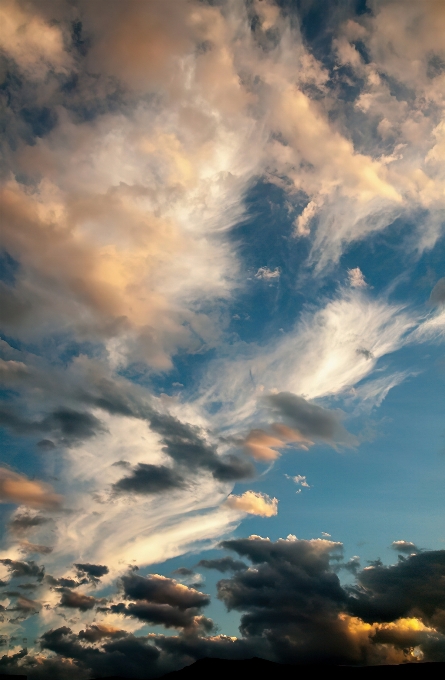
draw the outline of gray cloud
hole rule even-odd
[[[176,583],[174,580],[154,575],[147,577],[143,577],[135,574],[131,574],[122,577],[122,583],[125,595],[127,598],[145,601],[158,604],[166,604],[177,607],[183,610],[189,608],[198,608],[209,605],[210,601],[209,596],[194,589]]]
[[[272,410],[274,415],[281,417],[290,427],[299,431],[304,437],[321,439],[326,441],[350,444],[355,443],[355,439],[344,427],[341,421],[342,413],[326,409],[297,395],[287,392],[281,392],[263,398]]]
[[[398,564],[389,566],[379,565],[363,570],[357,575],[358,585],[350,590],[352,596],[349,607],[352,612],[367,621],[393,621],[399,618],[411,615],[419,615],[427,622],[438,622],[443,632],[445,632],[445,616],[442,624],[437,615],[445,610],[445,592],[443,588],[445,577],[445,550],[418,553],[399,560]]]
[[[39,566],[33,561],[28,562],[12,560],[8,558],[0,559],[0,563],[6,566],[11,575],[12,578],[29,577],[33,577],[40,581],[44,580],[45,570],[44,566]]]
[[[132,471],[130,475],[121,479],[113,485],[113,490],[117,493],[125,493],[154,494],[173,489],[181,489],[185,487],[185,481],[183,477],[173,469],[168,466],[139,463]]]
[[[92,609],[97,606],[106,602],[105,598],[99,599],[81,593],[75,592],[67,588],[61,588],[61,595],[60,606],[68,608],[74,608],[84,612]]]
[[[207,560],[207,559],[200,560],[197,566],[202,567],[209,569],[214,569],[223,573],[230,571],[236,571],[245,570],[247,567],[245,563],[239,560],[234,560],[232,557],[229,556],[221,558]]]
[[[49,522],[49,519],[39,514],[32,514],[28,512],[20,512],[19,514],[15,514],[9,524],[9,528],[12,533],[16,535],[24,535],[35,528],[43,525]]]
[[[436,305],[445,304],[445,277],[438,280],[430,294],[430,304]]]
[[[79,577],[85,576],[94,583],[99,582],[100,578],[105,575],[109,573],[108,567],[104,565],[98,565],[87,563],[75,563],[74,566],[78,572]]]

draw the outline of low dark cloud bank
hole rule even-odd
[[[79,679],[120,673],[127,677],[155,677],[204,657],[238,659],[256,656],[285,663],[369,664],[410,662],[420,658],[426,661],[445,661],[445,550],[421,552],[399,557],[397,564],[385,566],[379,560],[360,571],[358,558],[352,558],[356,579],[354,585],[342,586],[336,571],[352,561],[344,562],[342,544],[323,539],[299,540],[292,536],[276,541],[253,536],[224,541],[220,546],[251,565],[227,555],[213,560],[201,560],[200,566],[234,574],[217,583],[218,596],[229,609],[241,612],[240,637],[236,639],[214,634],[213,622],[202,614],[210,602],[209,595],[165,577],[153,574],[144,577],[131,571],[120,579],[120,602],[114,597],[114,604],[62,586],[60,606],[86,612],[95,609],[105,617],[104,621],[87,626],[77,634],[67,626],[45,632],[40,639],[41,651],[55,653],[55,658],[42,660],[25,653],[0,659],[0,671],[26,672],[36,680],[51,672],[54,678],[71,678],[68,660],[72,659]],[[139,636],[124,631],[127,618],[180,630],[179,634]],[[19,603],[27,615],[36,613],[38,605],[22,597]],[[120,626],[106,624],[107,612],[123,617]],[[27,570],[10,564],[16,576]],[[81,565],[85,568],[102,565]]]

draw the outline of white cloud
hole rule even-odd
[[[364,276],[360,268],[356,267],[347,271],[351,287],[356,288],[363,288],[367,286]]]
[[[307,480],[306,476],[300,475],[292,476],[285,474],[285,477],[291,480],[296,484],[306,488],[311,488],[307,481]]]
[[[267,267],[262,267],[258,269],[255,275],[255,278],[265,280],[271,280],[280,278],[281,271],[278,267],[273,270]]]
[[[276,516],[278,512],[278,498],[270,498],[267,494],[251,491],[247,491],[240,496],[234,495],[229,495],[225,504],[228,508],[246,513],[266,517]]]

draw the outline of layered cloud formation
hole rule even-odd
[[[380,539],[396,563],[361,565],[358,555],[347,558],[341,542],[313,538],[313,525],[283,497],[302,490],[298,500],[317,494],[327,460],[351,460],[351,492],[362,519],[371,513],[356,486],[375,474],[359,447],[368,441],[382,441],[395,413],[379,414],[387,396],[429,370],[440,376],[440,345],[445,337],[443,246],[445,119],[445,9],[433,0],[348,2],[327,8],[321,0],[291,3],[272,0],[35,1],[5,0],[0,9],[1,188],[0,279],[0,424],[5,447],[0,466],[0,496],[3,530],[0,557],[0,612],[4,625],[1,671],[26,672],[32,678],[78,678],[119,673],[133,677],[149,672],[155,677],[205,656],[240,658],[257,655],[276,661],[366,664],[444,659],[443,551],[419,548],[432,542],[402,532]],[[423,450],[433,450],[439,416],[420,391],[410,419],[419,418]],[[229,637],[214,619],[216,597],[228,608]],[[323,455],[316,482],[305,463]],[[383,494],[375,481],[373,510],[380,512]],[[255,536],[264,521],[273,540]],[[392,457],[405,460],[402,443]],[[331,517],[319,495],[319,512]]]

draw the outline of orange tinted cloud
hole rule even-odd
[[[278,514],[278,498],[271,498],[266,494],[259,493],[252,491],[246,491],[245,493],[239,496],[233,495],[229,495],[226,504],[229,508],[242,511],[243,512],[264,517],[270,517]]]
[[[14,503],[26,505],[30,507],[52,509],[59,507],[62,501],[62,496],[55,493],[50,485],[40,481],[34,480],[29,480],[25,477],[5,468],[0,468],[0,502],[7,503]]]

